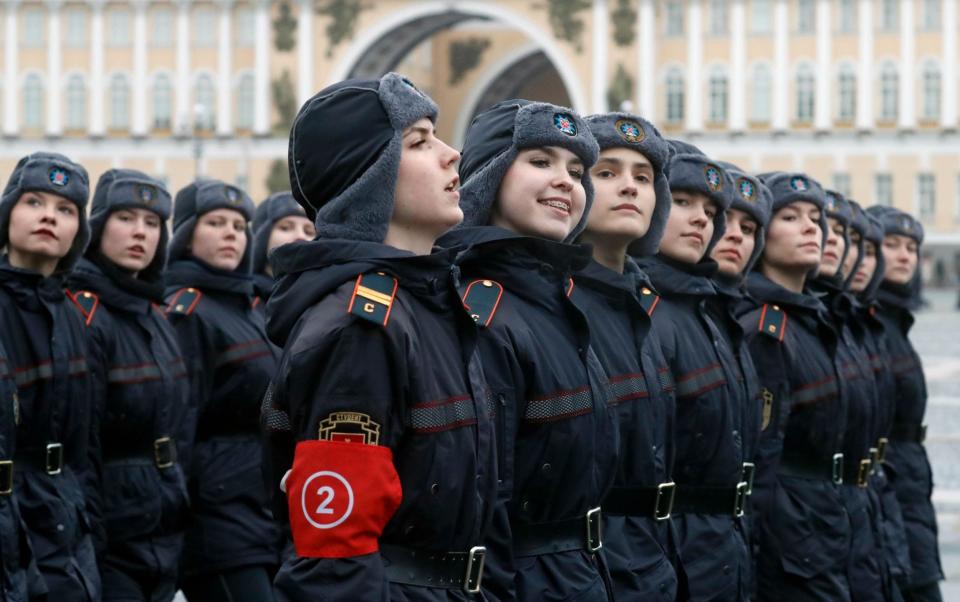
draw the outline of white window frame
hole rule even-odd
[[[108,12],[108,44],[110,47],[121,48],[131,46],[132,30],[132,22],[130,10],[116,8]]]
[[[855,120],[856,116],[857,92],[857,74],[855,68],[847,64],[842,64],[838,71],[837,78],[837,119],[842,122],[851,122]]]
[[[211,48],[215,46],[217,34],[216,19],[215,13],[211,8],[201,7],[193,11],[191,16],[192,30],[192,45],[199,48]]]
[[[772,32],[772,4],[771,0],[752,0],[751,7],[751,32],[757,34],[768,34]]]
[[[802,34],[811,34],[815,32],[816,22],[816,10],[814,0],[796,0],[796,11],[797,23],[796,32]]]
[[[151,89],[151,96],[153,129],[158,130],[170,130],[173,126],[172,118],[173,114],[174,93],[172,80],[168,74],[161,73],[154,76]],[[158,102],[158,94],[161,89],[165,95],[165,98],[161,98],[162,102]],[[163,88],[159,85],[163,81]]]
[[[727,0],[710,0],[710,31],[712,35],[717,36],[727,35],[729,32],[729,14]]]
[[[797,123],[812,123],[814,114],[815,103],[816,85],[815,74],[812,67],[805,62],[798,66],[794,80],[795,82],[795,119]]]
[[[935,61],[928,61],[924,63],[921,76],[922,80],[923,118],[928,121],[939,120],[942,108],[941,106],[942,76],[939,66]]]
[[[685,76],[683,72],[676,68],[672,68],[667,73],[665,86],[666,96],[666,121],[671,124],[682,123],[685,117],[685,99],[686,95],[685,84]]]
[[[752,89],[751,120],[760,123],[769,123],[772,113],[772,90],[773,84],[771,68],[766,64],[757,64],[752,71]]]
[[[152,47],[161,48],[168,48],[173,46],[174,40],[174,16],[173,11],[165,7],[161,7],[152,11],[151,19],[152,25],[150,36],[150,42]]]
[[[41,8],[25,8],[22,13],[22,29],[20,32],[20,42],[23,47],[30,48],[44,48],[46,41],[46,33],[47,25],[46,14]]]
[[[82,75],[78,74],[72,74],[67,79],[65,92],[66,104],[66,117],[65,122],[67,130],[82,130],[86,128],[87,124],[87,86]]]
[[[886,62],[881,66],[880,75],[880,119],[888,122],[892,122],[897,120],[899,113],[899,87],[901,84],[899,80],[899,74],[895,63],[891,62]]]
[[[936,215],[936,181],[935,174],[930,172],[917,173],[917,213],[922,221],[933,219]]]
[[[893,206],[893,177],[891,173],[887,172],[877,172],[874,179],[875,185],[875,198],[876,204],[884,206]]]
[[[23,123],[25,128],[38,130],[43,128],[44,123],[45,105],[45,85],[42,77],[35,73],[31,73],[24,78],[22,102],[23,104]]]
[[[87,43],[87,15],[85,11],[78,7],[71,7],[65,11],[65,26],[64,39],[66,47],[77,49],[86,47]]]
[[[131,100],[132,92],[129,79],[125,74],[115,73],[110,77],[109,86],[109,101],[110,129],[118,131],[128,130],[130,126]]]
[[[723,69],[718,67],[712,70],[708,80],[709,110],[708,118],[711,124],[725,124],[728,118],[729,104],[729,79]]]

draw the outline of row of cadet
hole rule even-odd
[[[399,74],[340,83],[307,100],[290,129],[290,192],[274,195],[256,207],[242,189],[200,179],[171,196],[159,182],[135,170],[112,169],[99,178],[87,217],[88,177],[83,167],[56,153],[34,153],[17,163],[0,200],[0,503],[0,601],[171,601],[178,588],[192,601],[342,600],[346,601],[939,600],[940,569],[930,467],[923,447],[926,394],[921,363],[908,338],[923,228],[911,216],[891,208],[863,208],[801,173],[750,174],[680,141],[669,141],[640,116],[617,112],[583,118],[568,108],[521,100],[500,102],[473,120],[461,155],[436,137],[437,106]]]

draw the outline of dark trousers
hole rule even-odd
[[[905,602],[942,602],[942,598],[938,582],[934,582],[922,586],[912,587],[908,589],[904,589],[902,592]]]
[[[150,575],[138,575],[104,563],[101,569],[101,577],[104,602],[169,602],[174,598],[176,591],[176,581],[174,576]]]
[[[181,585],[183,593],[190,602],[273,602],[274,600],[270,571],[267,566],[249,566],[217,574],[205,575],[184,579]]]

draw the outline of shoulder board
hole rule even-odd
[[[648,316],[652,316],[652,315],[660,300],[660,296],[655,293],[648,287],[645,286],[641,288],[639,299],[641,305]]]
[[[96,294],[88,291],[79,291],[75,293],[68,291],[68,295],[73,302],[77,307],[85,319],[85,324],[89,326],[91,323],[96,311],[99,306],[99,299]]]
[[[398,286],[398,279],[381,272],[358,275],[347,310],[351,314],[383,326],[387,325]]]
[[[196,288],[189,287],[178,290],[172,298],[166,309],[167,315],[176,314],[189,315],[195,310],[199,302],[202,297],[202,293]]]
[[[763,333],[782,342],[784,339],[787,322],[787,316],[780,306],[773,304],[764,304],[761,311],[758,328],[759,332]]]
[[[496,281],[485,279],[471,281],[462,293],[462,302],[467,312],[480,328],[485,328],[490,324],[496,312],[503,293],[503,287]]]

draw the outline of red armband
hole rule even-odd
[[[394,467],[391,449],[383,446],[320,440],[298,442],[296,447],[293,466],[286,484],[290,522],[296,552],[301,557],[339,558],[363,555],[379,551],[378,540],[385,526],[401,503],[402,491],[398,475]]]

